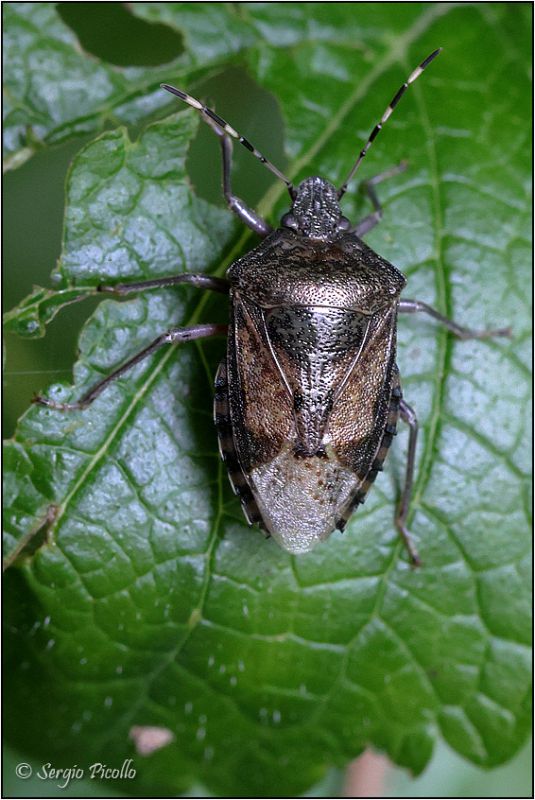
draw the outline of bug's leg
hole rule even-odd
[[[410,534],[406,526],[406,520],[409,512],[414,473],[415,463],[416,446],[418,433],[418,423],[416,415],[413,409],[401,398],[399,407],[400,415],[403,420],[409,427],[409,440],[404,484],[399,504],[396,512],[395,521],[395,525],[404,542],[410,557],[413,566],[421,566],[421,561],[414,545]]]
[[[200,324],[186,328],[172,328],[159,336],[150,344],[105,378],[92,387],[77,401],[70,403],[60,403],[38,395],[34,397],[33,402],[54,409],[63,411],[80,410],[89,406],[102,392],[107,386],[137,364],[161,347],[168,344],[177,344],[208,337],[227,334],[227,324]]]
[[[399,300],[398,309],[400,313],[411,313],[422,312],[427,314],[435,319],[458,337],[465,340],[470,339],[483,339],[498,336],[511,336],[511,328],[507,328],[491,329],[478,331],[461,326],[443,315],[432,307],[425,303],[420,301],[408,299]]]
[[[264,237],[273,231],[271,226],[259,215],[253,210],[248,207],[242,199],[233,194],[231,186],[231,172],[233,145],[232,140],[223,130],[207,118],[207,121],[219,138],[221,147],[222,159],[223,193],[228,206],[232,212],[236,214],[241,221],[261,237]]]
[[[187,273],[183,273],[178,275],[125,284],[118,284],[114,285],[102,284],[98,285],[98,291],[103,292],[124,295],[131,293],[153,288],[159,288],[183,284],[191,285],[197,288],[229,294],[230,284],[226,279],[201,274]]]
[[[403,161],[398,165],[375,176],[363,182],[359,185],[359,191],[367,196],[372,204],[374,211],[365,217],[352,228],[351,232],[355,233],[358,237],[362,237],[381,221],[383,214],[383,210],[374,188],[379,183],[401,173],[407,169],[407,162]]]

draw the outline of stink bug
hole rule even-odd
[[[99,287],[101,291],[123,295],[144,289],[184,283],[230,295],[230,325],[201,324],[187,328],[171,328],[73,403],[58,403],[40,396],[35,401],[59,410],[83,409],[93,402],[109,383],[163,345],[228,333],[227,355],[216,372],[214,413],[220,452],[249,524],[258,524],[290,553],[304,553],[344,525],[357,505],[363,502],[387,455],[400,415],[410,428],[405,481],[394,521],[414,564],[420,563],[406,527],[415,461],[418,419],[402,396],[396,358],[396,326],[398,313],[425,312],[461,339],[508,335],[505,329],[478,332],[460,326],[421,301],[399,299],[406,280],[401,272],[366,245],[361,238],[379,222],[383,212],[374,187],[406,168],[403,164],[363,182],[362,187],[374,210],[354,225],[341,213],[340,202],[369,149],[406,90],[441,51],[435,50],[414,70],[394,96],[339,189],[321,177],[306,178],[297,187],[221,117],[193,97],[164,83],[163,88],[194,108],[219,138],[222,153],[223,193],[229,208],[264,241],[229,267],[226,279],[190,273],[138,283]],[[232,142],[235,138],[287,186],[292,205],[276,231],[231,191]]]

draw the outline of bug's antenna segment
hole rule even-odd
[[[442,48],[438,48],[429,55],[410,75],[397,92],[383,114],[379,123],[375,126],[346,179],[338,191],[338,197],[341,198],[346,191],[349,183],[352,179],[373,142],[399,102],[401,98],[411,83],[417,79],[425,69],[441,52]]]
[[[212,110],[190,95],[167,84],[161,84],[161,88],[178,97],[192,107],[200,112],[202,118],[209,124],[213,124],[225,133],[238,141],[270,170],[275,175],[286,184],[291,196],[292,196],[293,187],[292,182],[243,136],[242,136],[224,120]]]

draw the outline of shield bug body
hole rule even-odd
[[[190,274],[114,286],[100,286],[101,290],[123,295],[143,289],[184,283],[229,294],[231,311],[227,353],[216,374],[214,415],[221,453],[249,524],[258,523],[290,553],[303,553],[345,525],[354,508],[364,502],[368,489],[382,467],[401,415],[410,430],[405,481],[394,521],[415,564],[419,559],[406,527],[414,468],[417,431],[416,415],[402,397],[396,358],[396,326],[398,313],[426,312],[462,339],[508,334],[508,330],[476,331],[461,327],[420,301],[399,299],[407,280],[396,268],[366,245],[361,239],[383,216],[374,186],[406,168],[404,163],[361,184],[375,210],[353,226],[340,210],[340,200],[371,145],[407,88],[439,53],[437,49],[416,68],[394,96],[339,190],[320,176],[306,179],[295,188],[273,164],[211,109],[184,92],[167,85],[162,87],[196,109],[220,139],[223,165],[223,192],[229,208],[264,241],[229,267],[226,279]],[[293,204],[276,231],[232,192],[230,175],[233,138],[239,141],[287,186]],[[35,401],[62,410],[83,409],[113,380],[163,345],[227,333],[227,326],[206,324],[169,330],[72,404],[61,404],[39,396]]]

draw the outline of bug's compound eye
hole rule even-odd
[[[339,219],[337,226],[338,231],[346,231],[350,229],[351,225],[349,219],[343,216]]]
[[[298,224],[294,216],[290,211],[282,216],[281,221],[281,225],[294,230],[298,230]]]

